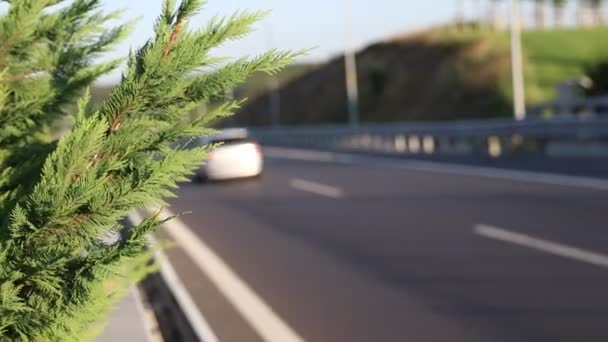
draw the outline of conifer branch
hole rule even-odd
[[[237,85],[256,72],[274,73],[299,54],[271,51],[256,57],[239,59],[234,62],[218,65],[218,59],[210,56],[210,51],[225,42],[243,36],[261,16],[260,12],[242,12],[224,19],[215,19],[199,31],[188,31],[188,22],[206,1],[199,0],[166,1],[154,27],[155,37],[130,56],[125,74],[104,103],[94,112],[88,105],[88,94],[80,99],[77,111],[71,109],[75,99],[99,76],[113,69],[118,61],[94,65],[95,58],[125,34],[125,26],[102,34],[107,19],[114,17],[96,12],[101,0],[74,0],[61,9],[44,11],[54,0],[9,1],[9,10],[0,20],[1,61],[6,66],[0,69],[0,272],[0,340],[64,341],[91,337],[91,327],[106,314],[107,310],[127,285],[126,279],[139,279],[148,271],[145,235],[162,223],[156,214],[128,230],[121,222],[134,209],[165,204],[164,199],[173,196],[179,182],[185,181],[206,157],[209,147],[187,148],[181,142],[214,133],[211,121],[232,114],[242,102],[230,101],[205,114],[193,114],[195,106],[216,98],[223,90]],[[50,123],[73,116],[75,124],[69,133],[54,143],[48,133]],[[114,242],[104,242],[100,238],[112,234],[121,236]],[[38,70],[32,73],[5,74],[12,70]],[[9,53],[12,46],[20,46],[19,55]],[[209,65],[217,66],[215,71],[201,73]],[[44,73],[44,77],[31,79],[37,73]],[[112,282],[112,293],[106,287]]]
[[[169,55],[179,35],[183,29],[185,25],[185,20],[180,20],[177,24],[172,32],[170,37],[163,52],[162,57],[164,59],[166,59]]]
[[[15,82],[26,79],[30,78],[36,75],[41,75],[47,73],[47,70],[41,69],[40,70],[36,70],[12,75],[6,77],[0,78],[0,84],[7,83]]]
[[[119,129],[121,125],[121,120],[124,113],[129,109],[126,107],[118,110],[114,116],[110,126],[110,131],[111,133],[115,132]]]

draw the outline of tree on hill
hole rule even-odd
[[[123,228],[122,219],[134,209],[163,204],[163,197],[171,196],[177,182],[182,181],[204,160],[208,147],[188,148],[178,142],[214,132],[208,126],[212,120],[229,114],[239,107],[241,101],[230,101],[205,114],[191,115],[198,104],[221,98],[225,92],[257,71],[274,73],[289,62],[295,54],[275,51],[218,65],[218,59],[211,56],[212,48],[247,34],[264,13],[242,11],[225,19],[215,18],[198,30],[189,30],[188,23],[206,1],[200,0],[166,0],[154,27],[154,37],[130,55],[121,81],[97,110],[91,109],[85,89],[97,78],[119,65],[119,60],[99,64],[93,61],[127,33],[129,25],[107,30],[107,23],[116,13],[105,14],[100,9],[101,0],[46,0],[6,1],[8,8],[0,17],[0,341],[88,341],[100,328],[99,322],[128,285],[148,271],[145,235],[163,222],[155,214],[130,229]],[[57,141],[52,140],[50,129],[53,123],[69,116],[75,121],[72,131]],[[201,74],[200,69],[216,66],[211,72]],[[73,113],[70,108],[77,99],[78,109]]]
[[[545,0],[534,0],[534,9],[535,27],[541,29],[545,28]]]
[[[489,2],[490,7],[489,14],[491,18],[490,19],[490,24],[493,29],[500,29],[501,27],[501,23],[503,19],[503,17],[500,11],[500,6],[503,1],[504,0],[490,0],[490,4]]]
[[[568,0],[552,0],[553,5],[553,9],[554,25],[557,27],[563,27],[565,22],[565,8],[567,1]]]
[[[602,25],[603,23],[603,15],[602,10],[604,2],[604,0],[590,0],[590,5],[593,15],[593,20],[595,25]]]

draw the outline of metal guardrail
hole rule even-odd
[[[433,154],[483,154],[496,157],[514,153],[544,153],[554,155],[608,156],[608,118],[591,118],[587,119],[569,118],[560,118],[551,120],[535,119],[520,121],[503,119],[439,122],[368,124],[357,127],[352,127],[336,125],[284,127],[275,129],[269,128],[257,128],[250,131],[262,144],[286,146],[385,153]]]

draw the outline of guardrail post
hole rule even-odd
[[[394,148],[396,152],[402,153],[407,152],[407,141],[405,136],[403,135],[397,135],[394,139]]]

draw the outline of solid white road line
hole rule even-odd
[[[608,256],[574,247],[537,238],[520,233],[516,233],[492,226],[479,224],[474,227],[474,232],[479,235],[487,238],[510,243],[526,247],[554,255],[605,268],[608,268]]]
[[[134,297],[135,301],[135,306],[143,322],[144,327],[146,336],[146,340],[149,342],[163,342],[162,336],[158,328],[158,323],[154,314],[152,310],[145,304],[139,289],[136,284],[130,287],[130,294]]]
[[[426,161],[407,159],[402,159],[378,156],[367,156],[350,153],[342,153],[326,152],[302,149],[264,147],[264,154],[271,158],[276,158],[307,161],[328,162],[334,162],[346,164],[367,164],[388,166],[396,168],[419,171],[454,174],[468,176],[503,179],[515,181],[553,185],[587,188],[597,190],[608,191],[608,180],[597,178],[565,175],[543,172],[502,169],[490,167],[472,166],[444,162]]]
[[[308,192],[327,197],[334,198],[341,198],[344,194],[342,190],[338,188],[331,186],[314,182],[301,179],[291,179],[289,182],[289,186],[295,189],[302,191]]]
[[[585,188],[604,191],[608,190],[608,181],[596,178],[564,175],[543,172],[514,170],[475,166],[461,165],[437,162],[409,160],[395,166],[406,169],[443,173],[447,173],[470,176],[489,178],[495,178],[521,182]]]
[[[160,267],[160,274],[180,306],[199,340],[206,342],[218,342],[218,338],[213,332],[209,325],[197,306],[165,254],[161,249],[157,248],[157,244],[155,240],[152,236],[148,236],[149,244],[154,254],[154,258]],[[142,221],[142,217],[137,213],[133,213],[129,215],[129,219],[134,226]]]
[[[304,340],[277,315],[236,273],[197,236],[178,218],[176,217],[165,223],[165,230],[186,253],[190,258],[261,337],[265,342],[299,342]],[[161,215],[162,219],[176,216],[165,208]]]

